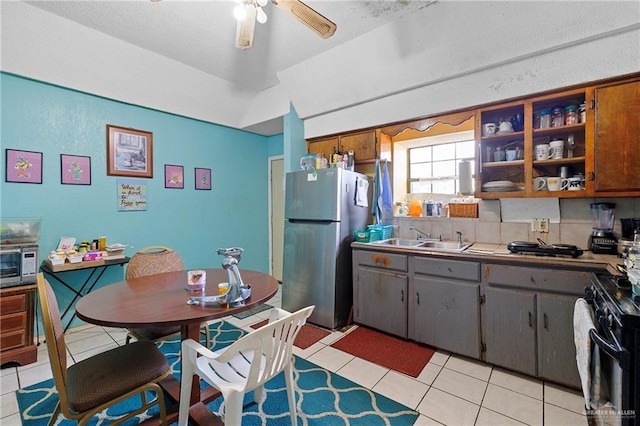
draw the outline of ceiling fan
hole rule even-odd
[[[268,0],[236,0],[240,2],[234,11],[237,21],[235,46],[240,49],[247,49],[252,47],[253,43],[256,21],[260,23],[266,23],[267,17],[262,8],[268,3]],[[328,19],[318,12],[299,0],[271,0],[272,3],[282,10],[286,12],[317,33],[320,37],[325,38],[331,37],[335,32],[337,27],[335,23]]]

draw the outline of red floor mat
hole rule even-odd
[[[357,328],[330,346],[384,367],[415,377],[419,375],[432,356],[436,352],[431,348],[385,334],[362,326]]]
[[[310,324],[305,324],[299,332],[294,342],[294,345],[302,349],[306,349],[325,337],[331,333],[326,330],[317,327]],[[251,325],[252,328],[256,329],[266,324],[269,320],[264,320],[255,324]]]

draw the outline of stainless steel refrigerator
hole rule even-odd
[[[285,194],[285,213],[282,300],[283,309],[292,312],[309,305],[317,306],[308,321],[329,329],[337,329],[346,326],[353,300],[352,281],[352,253],[350,245],[354,240],[354,231],[365,228],[371,211],[370,196],[366,193],[369,180],[366,175],[337,168],[290,172],[286,175]]]

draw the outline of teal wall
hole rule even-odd
[[[283,134],[279,134],[277,135],[270,136],[267,138],[268,142],[268,157],[276,156],[280,156],[284,155],[283,148]]]
[[[295,171],[300,169],[300,158],[307,153],[307,148],[304,136],[304,124],[302,120],[300,120],[293,105],[290,105],[290,112],[285,116],[283,125],[284,129],[283,146],[285,157],[284,170],[285,172]]]
[[[129,255],[149,245],[167,245],[179,252],[187,269],[220,266],[222,259],[215,251],[218,247],[239,246],[245,249],[240,267],[268,272],[268,155],[283,155],[283,135],[268,137],[118,102],[0,72],[1,125],[0,138],[2,174],[0,188],[0,213],[2,217],[42,217],[40,241],[41,258],[56,247],[61,236],[71,236],[81,240],[106,235],[108,243],[117,242],[134,246],[125,252]],[[147,179],[148,207],[146,211],[117,211],[117,177],[106,175],[106,124],[145,130],[153,133],[153,179]],[[5,183],[6,148],[43,152],[43,184]],[[60,154],[91,156],[91,186],[61,185]],[[185,173],[185,189],[164,189],[164,164],[183,165]],[[212,169],[212,191],[194,190],[194,167]],[[123,279],[124,268],[111,267],[101,281],[101,285]],[[60,286],[55,289],[61,305],[71,299],[70,291]],[[84,278],[86,270],[65,274],[74,283]]]

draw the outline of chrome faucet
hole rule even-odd
[[[439,234],[438,238],[432,238],[430,234],[423,231],[417,228],[413,227],[409,227],[409,229],[414,231],[418,234],[417,238],[418,240],[437,241],[442,241],[442,236],[443,235]],[[423,237],[420,236],[422,235]]]
[[[462,236],[462,232],[458,231],[456,231],[457,239],[458,244],[461,245],[462,245],[463,241]]]

